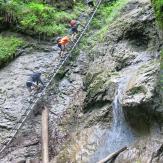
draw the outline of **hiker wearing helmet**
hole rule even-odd
[[[57,41],[58,46],[60,49],[60,53],[59,53],[62,58],[63,56],[63,54],[65,49],[68,44],[69,44],[70,40],[68,36],[63,36],[65,37],[58,37],[56,41]]]
[[[27,88],[29,92],[32,92],[33,88],[35,90],[38,90],[40,88],[39,83],[41,84],[41,88],[43,89],[44,88],[44,84],[41,79],[41,73],[36,72],[36,73],[31,74],[29,78],[27,79],[26,84]]]

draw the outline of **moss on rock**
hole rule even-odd
[[[90,85],[88,90],[90,94],[91,97],[95,95],[99,92],[104,90],[110,82],[111,81],[107,81],[110,76],[110,73],[108,72],[104,72],[100,74],[99,74]]]
[[[87,92],[85,102],[84,110],[86,111],[92,109],[100,108],[106,105],[107,104],[112,102],[115,92],[116,85],[112,80],[111,75],[113,75],[112,72],[108,71],[104,71],[100,73],[93,73],[93,74],[89,72],[87,75],[86,79],[87,79],[86,83],[88,84],[86,88],[87,88]]]
[[[136,87],[132,87],[129,91],[128,89],[127,95],[133,95],[141,93],[146,94],[146,88],[143,86],[134,86]]]
[[[16,53],[18,48],[24,45],[24,41],[21,39],[13,36],[7,37],[0,36],[0,67],[1,67],[5,64],[9,62],[11,60],[16,57]]]

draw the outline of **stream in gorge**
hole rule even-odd
[[[98,143],[98,148],[92,156],[89,162],[96,162],[106,157],[110,154],[117,151],[126,146],[128,147],[130,145],[136,141],[139,135],[139,134],[135,132],[127,122],[125,118],[123,109],[122,107],[123,99],[126,93],[130,86],[130,83],[132,83],[137,73],[139,73],[141,67],[149,62],[151,58],[151,54],[147,52],[139,52],[137,56],[134,60],[133,59],[133,64],[123,69],[119,78],[115,78],[115,82],[117,83],[117,91],[116,91],[114,99],[112,103],[112,107],[113,113],[112,111],[113,117],[112,124],[110,129],[105,129],[103,135],[99,138]],[[142,61],[140,62],[136,62],[140,60]],[[134,64],[134,62],[135,62],[138,64]]]
[[[123,97],[123,95],[126,89],[129,79],[129,77],[123,77],[118,80],[118,87],[117,92],[114,98],[113,105],[113,121],[112,126],[110,130],[106,130],[105,132],[100,139],[101,142],[98,144],[100,144],[97,150],[91,159],[90,162],[96,162],[104,158],[109,154],[114,152],[126,146],[127,146],[133,142],[135,138],[135,136],[129,125],[127,123],[125,119],[121,103],[122,103]]]

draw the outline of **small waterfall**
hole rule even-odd
[[[93,156],[90,160],[90,162],[96,162],[104,158],[109,154],[127,145],[131,144],[134,140],[134,135],[132,131],[125,120],[123,112],[121,103],[122,101],[123,95],[127,86],[129,79],[128,77],[124,77],[126,78],[121,78],[118,83],[118,89],[113,102],[113,122],[111,130],[109,129],[106,130],[106,131],[101,138],[102,141],[99,146],[97,151],[95,152]]]
[[[113,124],[112,128],[111,133],[113,140],[113,144],[112,144],[114,147],[113,146],[112,151],[117,150],[117,149],[129,144],[133,141],[134,137],[134,135],[131,129],[128,125],[125,119],[124,114],[123,112],[121,102],[122,104],[123,95],[126,89],[129,78],[123,78],[121,79],[120,79],[118,88],[117,93],[114,99],[113,104]],[[114,148],[115,146],[115,149]]]

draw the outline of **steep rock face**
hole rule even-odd
[[[113,100],[115,93],[116,84],[112,80],[110,77],[112,75],[108,72],[103,72],[98,75],[99,74],[92,74],[88,73],[86,77],[86,84],[87,92],[85,102],[85,108],[84,106],[85,111],[86,111],[92,108],[93,109],[95,109],[95,107],[99,107],[99,108],[108,103],[111,103]]]
[[[145,64],[142,65],[131,79],[128,85],[128,87],[122,103],[126,118],[132,127],[140,132],[141,128],[143,131],[145,127],[150,126],[151,123],[158,109],[160,104],[159,102],[159,98],[158,77],[159,63],[157,62],[151,61],[151,63]]]
[[[110,78],[113,78],[113,75],[109,75],[108,71],[112,74],[118,73],[121,77],[125,72],[130,71],[131,74],[128,85],[123,98],[122,103],[125,114],[128,121],[135,127],[134,120],[137,124],[137,120],[144,120],[148,121],[152,115],[157,110],[159,103],[158,98],[159,94],[158,85],[159,60],[157,60],[159,47],[160,44],[154,21],[153,11],[151,8],[151,4],[147,1],[130,1],[126,7],[122,11],[122,16],[115,21],[111,26],[107,35],[105,44],[98,45],[98,47],[95,47],[92,55],[95,59],[89,69],[88,77],[93,79],[91,83],[88,87],[88,94],[89,100],[91,99],[90,90],[95,90],[97,95],[100,91],[95,88],[99,87],[101,88],[107,85],[105,81],[110,81]],[[101,79],[99,83],[100,77]],[[102,87],[100,87],[101,83]]]
[[[123,163],[121,162],[128,163],[138,163],[136,162],[145,163],[161,163],[163,162],[163,158],[162,151],[163,153],[163,148],[162,141],[163,143],[163,138],[160,134],[160,136],[156,135],[154,135],[150,137],[145,137],[140,140],[137,140],[135,144],[134,144],[125,151],[120,154],[115,160],[114,162],[117,163]]]
[[[90,61],[88,70],[84,80],[85,94],[84,105],[82,105],[84,113],[81,116],[80,126],[77,132],[73,133],[72,139],[52,162],[62,162],[66,161],[77,162],[96,162],[115,150],[124,145],[128,145],[130,138],[130,133],[127,133],[127,141],[123,143],[123,138],[117,136],[119,131],[115,135],[115,141],[113,141],[114,150],[110,150],[112,145],[107,145],[107,141],[112,138],[107,132],[112,130],[110,129],[112,118],[113,104],[116,101],[117,93],[121,87],[119,87],[121,81],[124,81],[123,88],[121,95],[121,99],[117,100],[116,107],[120,107],[117,103],[121,104],[124,114],[128,124],[134,131],[135,135],[141,135],[142,131],[149,132],[151,127],[154,123],[152,122],[159,112],[163,112],[159,107],[160,102],[159,99],[159,87],[158,83],[159,67],[159,52],[160,42],[155,25],[155,20],[152,8],[149,0],[130,0],[120,13],[120,15],[110,26],[104,43],[100,43],[97,45],[89,52],[90,56]],[[118,157],[116,161],[123,162],[132,162],[140,161],[148,162],[147,158],[161,146],[161,141],[157,142],[154,141],[155,146],[151,150],[147,150],[151,147],[150,140],[154,138],[148,135],[143,145],[141,143],[142,141],[137,140],[139,148],[135,147],[136,149],[129,148],[122,156]],[[139,160],[137,155],[133,152],[135,151],[141,155]],[[96,133],[100,132],[99,138],[95,138]],[[123,144],[118,146],[117,142],[118,142]],[[158,131],[155,131],[157,138]],[[143,156],[143,152],[147,154]],[[83,140],[83,137],[88,138]],[[117,123],[121,125],[124,123]],[[89,139],[90,136],[92,140]]]

